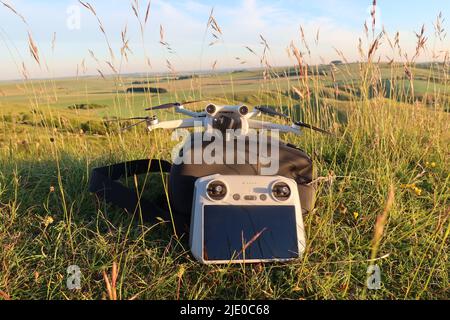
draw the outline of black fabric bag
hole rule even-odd
[[[95,169],[92,172],[89,191],[96,194],[100,198],[121,208],[132,214],[142,213],[143,218],[150,222],[156,222],[158,216],[168,221],[173,220],[178,233],[188,233],[189,229],[195,181],[199,178],[215,174],[228,175],[260,175],[263,167],[259,164],[250,164],[248,160],[252,152],[247,140],[245,147],[246,159],[245,164],[188,164],[184,163],[173,165],[163,160],[138,160]],[[313,164],[311,158],[303,151],[292,145],[279,142],[279,167],[276,175],[283,176],[294,180],[298,183],[299,197],[304,215],[314,209],[316,188],[313,182]],[[169,180],[169,193],[170,205],[165,210],[159,205],[146,199],[141,198],[133,191],[120,184],[119,179],[128,176],[150,173],[170,173]],[[203,142],[202,149],[206,148],[211,142]],[[237,144],[235,144],[235,155],[237,155]],[[182,149],[179,156],[183,155]],[[195,162],[192,157],[191,163]],[[269,145],[269,154],[271,146]]]

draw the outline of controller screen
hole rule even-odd
[[[269,259],[289,259],[298,257],[297,227],[295,221],[295,206],[229,206],[207,205],[204,209],[204,259],[209,261],[220,260],[246,260]]]

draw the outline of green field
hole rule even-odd
[[[178,79],[172,75],[142,77],[135,75],[4,82],[0,86],[0,299],[110,299],[104,276],[113,274],[113,263],[117,266],[117,282],[114,289],[120,299],[449,299],[449,197],[450,95],[449,66],[442,64],[422,64],[411,67],[412,80],[406,77],[403,64],[356,63],[309,67],[307,76],[299,76],[297,68],[271,68],[267,79],[263,79],[263,70],[248,70],[184,76]],[[303,259],[285,264],[202,266],[190,256],[187,239],[173,237],[169,222],[154,226],[133,221],[125,212],[99,202],[87,191],[90,172],[94,167],[126,160],[153,158],[170,158],[171,147],[170,132],[146,132],[141,126],[122,134],[119,124],[104,121],[111,118],[148,115],[143,109],[162,103],[201,98],[219,104],[267,105],[292,114],[295,118],[331,130],[337,137],[329,137],[307,131],[300,137],[285,134],[284,139],[299,146],[312,155],[320,184],[315,211],[304,217],[307,234],[307,248]],[[79,265],[82,272],[82,290],[71,291],[66,288],[66,270],[69,265]],[[379,265],[382,272],[382,289],[366,290],[366,271],[371,264]],[[127,89],[144,80],[150,87],[167,89],[166,93],[127,93]],[[152,176],[149,183],[137,185],[151,196],[156,196],[149,189],[159,189],[163,197],[161,176]],[[157,114],[162,121],[179,117],[169,110]],[[206,102],[193,105],[192,110],[205,108]]]

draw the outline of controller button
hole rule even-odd
[[[227,194],[227,190],[226,186],[223,182],[219,181],[213,181],[208,185],[207,189],[207,193],[210,198],[215,201],[223,200]]]
[[[289,186],[286,183],[282,182],[278,182],[280,183],[276,183],[272,189],[272,193],[275,198],[280,201],[286,201],[290,198],[291,194],[291,190]]]

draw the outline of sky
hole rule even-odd
[[[100,31],[96,18],[76,0],[4,0],[26,19],[28,26],[8,8],[0,3],[0,80],[21,78],[22,61],[30,77],[37,78],[73,76],[77,74],[98,74],[98,69],[105,74],[113,73],[107,62],[123,73],[142,72],[169,72],[168,60],[172,69],[178,72],[193,70],[211,70],[214,63],[217,70],[232,68],[247,68],[261,66],[259,57],[263,50],[260,34],[266,39],[270,49],[268,56],[270,64],[277,66],[295,64],[286,52],[292,40],[304,55],[309,64],[326,63],[332,60],[340,59],[335,49],[342,51],[349,61],[358,61],[358,38],[364,39],[363,26],[366,20],[370,26],[370,11],[373,0],[204,0],[151,0],[150,12],[143,39],[141,35],[139,23],[131,7],[132,0],[87,0],[94,8],[103,25],[115,57],[110,57],[104,35]],[[427,55],[421,59],[429,59],[432,49],[450,50],[450,37],[441,42],[435,42],[433,24],[440,11],[445,19],[443,27],[449,30],[450,12],[450,0],[377,0],[377,33],[384,28],[392,38],[396,32],[400,32],[401,45],[410,55],[414,54],[416,37],[414,32],[419,32],[423,24],[429,38]],[[210,47],[213,40],[211,27],[207,31],[207,24],[211,9],[222,32],[221,40]],[[120,59],[121,33],[127,25],[127,36],[132,53],[127,62]],[[28,32],[30,32],[39,52],[40,66],[34,61],[29,51]],[[302,26],[312,55],[306,55],[307,50],[300,40],[300,26]],[[145,16],[148,0],[139,0],[139,14],[142,20]],[[385,42],[379,52],[382,60],[390,58],[390,51]],[[164,41],[170,44],[172,51],[159,44],[161,25],[164,31]],[[315,37],[319,33],[319,42],[315,44]],[[90,55],[89,50],[94,51],[95,59]],[[247,50],[246,46],[250,47],[256,55]],[[150,61],[151,66],[146,63],[146,55]],[[85,69],[80,66],[84,60]]]

